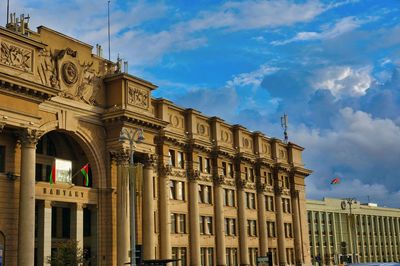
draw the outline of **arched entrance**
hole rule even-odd
[[[36,199],[35,210],[35,265],[43,265],[51,254],[56,252],[61,244],[70,241],[77,241],[79,249],[84,249],[86,258],[90,261],[90,265],[96,265],[97,249],[97,188],[98,182],[93,174],[90,160],[93,156],[83,142],[77,136],[61,131],[51,131],[42,136],[36,145],[35,186],[35,195]]]

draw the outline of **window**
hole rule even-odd
[[[255,206],[255,194],[250,192],[246,192],[246,207],[249,209],[253,209],[257,208]]]
[[[247,226],[248,236],[257,236],[257,233],[256,220],[247,220]]]
[[[284,182],[284,187],[288,189],[289,189],[289,177],[288,176],[284,176],[284,180],[283,178]]]
[[[5,172],[5,147],[4,145],[0,145],[0,172]]]
[[[170,180],[170,199],[177,200],[185,200],[184,182],[180,181],[172,180]]]
[[[174,166],[176,166],[175,155],[175,151],[173,150],[169,150],[169,165],[176,167]]]
[[[186,214],[183,214],[171,213],[171,233],[175,234],[179,233],[182,234],[186,233]]]
[[[253,168],[249,168],[249,181],[254,183],[255,181],[254,169]]]
[[[230,162],[228,165],[228,176],[233,177],[233,166]]]
[[[179,259],[180,261],[173,262],[173,264],[171,265],[178,266],[186,266],[187,264],[187,252],[185,247],[172,247],[172,258],[175,259]]]
[[[227,166],[226,162],[222,162],[222,174],[225,176],[227,176]]]
[[[235,194],[234,192],[236,191],[229,189],[224,189],[224,206],[231,206],[231,207],[235,206]]]
[[[265,198],[265,202],[266,210],[269,211],[274,211],[274,198],[275,197],[271,196],[266,195]]]
[[[42,181],[43,179],[43,165],[41,164],[36,163],[35,168],[35,179],[38,183],[38,181]]]
[[[224,219],[225,223],[225,235],[228,236],[236,236],[236,219],[234,218],[226,218]]]
[[[238,265],[237,262],[238,262],[237,257],[237,248],[226,248],[226,265],[229,266],[234,266]]]
[[[203,185],[198,185],[199,195],[198,201],[199,203],[212,204],[212,188],[211,186]]]
[[[272,265],[276,265],[278,261],[277,258],[277,252],[276,248],[269,248],[268,251],[269,252],[272,254]]]
[[[267,231],[268,237],[272,237],[274,238],[276,237],[276,233],[275,222],[273,221],[267,221]]]
[[[184,153],[182,152],[178,152],[178,167],[183,169],[184,167]]]
[[[286,251],[286,255],[287,263],[291,265],[292,264],[294,264],[294,249],[292,248],[287,248]]]
[[[199,168],[198,170],[202,173],[204,171],[203,162],[203,158],[200,156],[198,156],[198,160]]]
[[[284,198],[282,198],[282,204],[283,212],[286,213],[291,213],[290,199]]]
[[[246,180],[248,180],[249,176],[248,168],[246,167],[244,167],[245,177]]]
[[[267,181],[268,185],[272,186],[273,184],[273,182],[272,173],[268,173],[268,183]]]
[[[200,234],[207,235],[211,235],[213,234],[213,230],[212,217],[208,216],[200,216]]]
[[[201,265],[204,266],[210,266],[214,265],[214,249],[212,248],[202,247],[201,250]]]
[[[258,249],[256,248],[250,248],[248,249],[249,251],[249,257],[250,265],[258,265],[257,260],[258,253]]]
[[[293,237],[292,230],[292,224],[290,223],[284,223],[285,237],[287,238],[291,238]]]
[[[205,169],[206,173],[211,173],[211,162],[210,158],[206,158],[205,161]]]

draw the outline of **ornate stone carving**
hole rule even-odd
[[[147,109],[149,106],[149,94],[146,90],[135,87],[129,86],[128,89],[128,103],[139,107]]]
[[[188,175],[189,181],[196,181],[200,179],[200,171],[197,169],[193,169],[195,170],[188,171]]]
[[[223,185],[225,182],[225,176],[221,175],[214,175],[213,180],[213,181],[216,186]]]
[[[117,165],[127,166],[129,163],[130,155],[129,157],[129,152],[125,150],[121,150],[117,151],[112,151],[111,154],[113,158],[117,163]]]
[[[29,49],[23,48],[7,42],[1,41],[0,52],[0,62],[1,64],[16,68],[23,71],[29,72],[33,72],[33,51]]]
[[[170,165],[161,165],[159,168],[159,175],[165,177],[171,175],[172,171],[172,166]]]
[[[274,193],[277,195],[282,195],[283,193],[283,188],[281,187],[275,186],[274,189]]]
[[[145,160],[145,167],[151,167],[155,168],[157,165],[157,158],[158,158],[156,154],[147,154]]]
[[[236,181],[237,187],[241,189],[245,188],[247,183],[247,180],[239,178],[237,178]]]
[[[36,146],[37,143],[39,139],[40,139],[44,132],[40,130],[28,128],[25,128],[18,131],[18,138],[22,145],[29,146]]]
[[[258,182],[256,187],[257,191],[257,192],[262,193],[266,190],[266,184]]]
[[[69,61],[65,62],[64,62],[61,68],[61,72],[63,80],[67,85],[72,85],[76,83],[79,77],[79,75],[77,67],[75,64]]]
[[[55,55],[50,51],[44,49],[39,52],[39,62],[40,62],[37,67],[37,73],[38,73],[42,83],[44,85],[55,88],[59,88],[58,71],[57,73],[56,60]]]

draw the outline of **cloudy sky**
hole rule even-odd
[[[400,0],[371,0],[249,1],[219,1],[213,0],[191,1],[115,1],[111,2],[112,60],[118,55],[129,62],[130,73],[147,79],[160,86],[154,96],[167,98],[182,106],[195,108],[208,115],[216,115],[231,123],[239,123],[252,130],[260,130],[271,136],[283,138],[278,118],[285,112],[289,117],[289,139],[306,148],[304,158],[306,167],[315,171],[307,180],[307,194],[309,199],[320,199],[325,196],[336,197],[355,197],[362,202],[370,201],[393,207],[400,207],[400,78]],[[107,1],[95,0],[19,0],[10,0],[11,10],[17,13],[30,13],[32,27],[44,25],[92,44],[100,43],[107,52]],[[341,179],[341,185],[330,185],[330,180],[338,175]],[[0,2],[0,9],[5,12],[6,0]],[[5,24],[5,16],[1,16],[1,25]]]

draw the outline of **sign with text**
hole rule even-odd
[[[257,264],[264,264],[270,266],[274,265],[273,264],[272,257],[272,253],[270,252],[268,252],[266,256],[261,256],[257,257]]]

